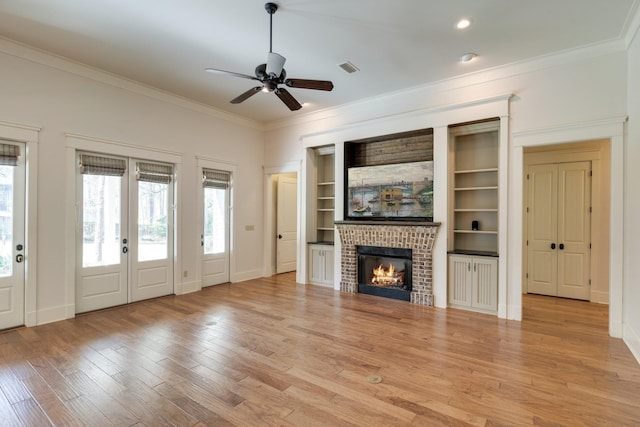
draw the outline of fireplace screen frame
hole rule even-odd
[[[413,259],[413,250],[409,248],[383,247],[360,245],[356,245],[357,265],[357,272],[358,292],[376,295],[395,299],[399,299],[409,301],[413,285],[412,281]],[[389,287],[379,286],[368,283],[367,276],[369,275],[366,269],[362,268],[364,265],[364,258],[372,256],[397,260],[401,260],[404,264],[404,282],[408,289],[400,289],[396,287]]]

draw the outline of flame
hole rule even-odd
[[[388,269],[385,269],[381,263],[377,268],[373,268],[373,274],[372,283],[378,285],[394,285],[402,281],[400,274],[396,273],[394,265],[390,263]]]

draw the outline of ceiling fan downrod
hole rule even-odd
[[[270,40],[269,53],[273,52],[272,51],[272,33],[273,23],[272,25],[273,15],[277,11],[278,7],[275,3],[270,2],[265,4],[265,9],[270,16]]]

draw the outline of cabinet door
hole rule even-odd
[[[462,256],[449,256],[449,303],[454,305],[469,306],[471,305],[472,292],[471,288],[472,284],[471,258]]]
[[[334,248],[330,246],[326,246],[323,250],[323,258],[324,264],[323,273],[323,283],[333,286],[334,278]]]
[[[321,283],[323,278],[323,268],[324,268],[322,256],[323,247],[318,245],[310,245],[309,248],[309,281],[313,283]]]
[[[472,258],[473,267],[472,300],[471,306],[475,308],[492,311],[497,311],[497,260],[492,258]]]

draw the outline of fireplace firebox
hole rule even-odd
[[[357,246],[357,266],[358,292],[407,301],[411,301],[412,279],[412,250],[404,248],[381,247],[371,246]]]

